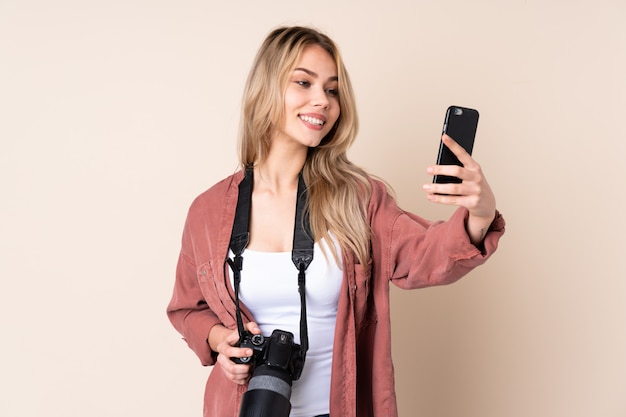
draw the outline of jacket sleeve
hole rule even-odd
[[[198,277],[199,272],[192,257],[192,243],[188,219],[183,236],[182,247],[177,266],[175,283],[172,297],[167,308],[167,316],[177,331],[181,334],[188,345],[196,354],[203,365],[214,365],[217,354],[211,350],[207,340],[210,329],[221,322],[217,316],[209,307],[200,288]],[[206,269],[202,270],[206,273]]]
[[[458,208],[448,221],[430,222],[414,214],[406,212],[398,208],[395,199],[388,194],[383,184],[375,182],[369,209],[373,233],[372,245],[375,255],[379,260],[383,275],[401,288],[410,289],[453,283],[465,275],[474,268],[484,263],[497,249],[498,241],[506,229],[503,218],[498,211],[481,246],[477,247],[471,243],[465,228],[465,224],[469,213],[466,208]]]

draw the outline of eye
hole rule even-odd
[[[307,88],[311,86],[311,83],[309,81],[303,80],[298,80],[300,81],[296,81],[296,85],[297,84],[302,87]]]
[[[326,93],[331,96],[336,97],[340,94],[339,93],[338,89],[330,88],[331,89],[326,89]]]

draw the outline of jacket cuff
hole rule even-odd
[[[213,326],[214,326],[220,323],[213,317],[209,317],[199,314],[194,317],[188,316],[187,321],[188,331],[185,332],[186,336],[184,339],[188,345],[198,357],[202,365],[207,366],[215,365],[217,354],[210,347],[208,341],[208,335]]]
[[[494,219],[490,225],[482,242],[478,245],[474,245],[471,241],[467,232],[466,225],[469,215],[469,211],[465,208],[460,208],[451,216],[450,223],[455,224],[454,229],[459,230],[460,236],[457,237],[464,242],[454,252],[454,258],[459,259],[467,259],[475,256],[479,253],[485,260],[491,256],[497,248],[500,237],[504,234],[506,223],[501,213],[497,210]]]

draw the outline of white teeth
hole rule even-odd
[[[323,125],[324,123],[322,120],[308,116],[305,116],[301,115],[300,118],[302,120],[309,123],[317,125]]]

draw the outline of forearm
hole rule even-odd
[[[393,230],[389,233],[379,230],[378,235],[388,235],[392,238],[390,247],[374,247],[374,253],[382,257],[378,263],[382,269],[379,274],[383,276],[390,276],[393,282],[401,288],[412,289],[453,283],[476,267],[483,264],[497,249],[498,242],[505,230],[505,221],[497,211],[494,221],[485,226],[487,230],[479,246],[472,243],[467,230],[469,214],[466,208],[460,208],[446,221],[433,222],[421,233],[415,227],[416,222],[421,222],[418,217],[410,213],[400,216],[394,224]]]

